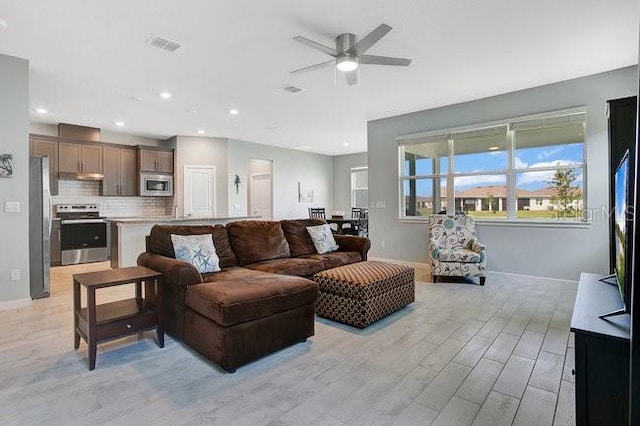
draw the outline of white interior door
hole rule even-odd
[[[184,166],[184,210],[185,216],[206,217],[215,217],[215,166]]]
[[[265,220],[272,220],[272,177],[271,173],[258,173],[250,175],[250,186],[249,190],[250,194],[250,207],[249,209],[250,215],[258,215]]]

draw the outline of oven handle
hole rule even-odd
[[[78,224],[99,223],[105,223],[106,225],[106,221],[102,219],[70,219],[64,220],[64,219],[60,221],[62,225],[69,224]]]

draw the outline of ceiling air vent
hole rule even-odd
[[[301,91],[304,90],[300,88],[292,85],[287,85],[282,88],[282,90],[292,93],[296,93]]]
[[[148,44],[152,46],[157,47],[170,52],[174,52],[182,46],[178,42],[170,40],[166,38],[155,35],[152,35],[148,42]]]

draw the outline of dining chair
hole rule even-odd
[[[326,219],[325,208],[321,207],[316,208],[310,207],[309,208],[309,218],[311,218]]]
[[[345,234],[356,235],[362,235],[363,231],[367,232],[366,231],[367,217],[367,208],[353,207],[351,213],[351,219],[357,219],[357,222],[355,222],[350,226],[346,227],[343,231]]]

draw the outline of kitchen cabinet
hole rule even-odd
[[[103,174],[102,163],[103,147],[100,145],[88,143],[64,142],[59,142],[59,159],[58,163],[60,176],[63,177],[65,172],[75,174],[81,173],[86,174]]]
[[[61,265],[61,233],[60,235],[61,220],[54,218],[52,220],[50,240],[50,262],[51,266],[57,266]]]
[[[139,170],[142,172],[150,172],[173,173],[173,161],[174,163],[173,149],[169,150],[160,148],[148,147],[139,147]]]
[[[50,191],[52,195],[58,195],[58,140],[54,138],[40,137],[33,134],[30,138],[30,154],[37,156],[45,156],[49,158]]]
[[[136,172],[136,150],[131,147],[117,147],[103,146],[103,166],[104,178],[102,184],[101,195],[108,196],[132,196],[137,195],[136,188],[137,173]]]

